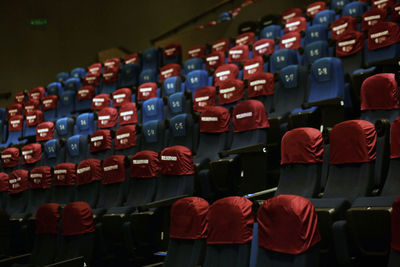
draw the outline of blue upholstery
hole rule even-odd
[[[165,114],[166,114],[166,118],[170,118],[178,114],[186,113],[190,113],[191,111],[191,100],[186,98],[185,94],[181,92],[171,94],[168,98],[167,104],[165,108],[166,109]]]
[[[151,150],[160,153],[161,151],[165,146],[165,126],[163,121],[152,120],[145,123],[144,122],[142,126],[141,139],[141,150]]]
[[[46,142],[43,147],[42,162],[44,167],[45,166],[54,167],[59,164],[65,161],[65,155],[66,151],[65,150],[65,146],[62,146],[59,139],[51,139]]]
[[[89,135],[93,133],[96,129],[97,128],[96,125],[97,124],[95,120],[94,115],[93,113],[82,113],[76,118],[75,133],[76,134],[85,135]]]
[[[370,66],[376,65],[382,62],[398,58],[400,57],[400,44],[398,43],[385,47],[375,50],[369,50],[368,47],[368,40],[369,39],[365,40],[364,51],[364,61],[365,65]]]
[[[70,116],[74,113],[75,109],[75,100],[76,94],[75,96],[75,91],[67,90],[63,92],[59,99],[57,109],[57,113],[59,117],[66,117]]]
[[[61,83],[62,82],[53,82],[48,85],[46,91],[47,91],[47,95],[56,95],[60,96],[64,91],[64,89]]]
[[[184,63],[184,73],[187,74],[192,71],[195,70],[200,70],[205,68],[205,66],[202,59],[200,58],[193,58],[186,60]]]
[[[56,81],[59,82],[64,82],[70,77],[68,73],[66,72],[61,72],[62,73],[58,73],[56,76]]]
[[[71,77],[77,78],[81,78],[85,77],[87,73],[85,69],[80,67],[76,67],[78,68],[74,68],[71,72]]]
[[[78,164],[82,161],[88,158],[88,153],[89,149],[88,144],[88,137],[83,135],[75,135],[67,139],[66,163],[67,162]]]
[[[231,19],[231,14],[230,16],[229,12],[223,12],[218,16],[218,20],[219,22],[230,21]]]
[[[357,17],[361,17],[368,8],[367,4],[363,2],[353,1],[355,2],[351,2],[345,5],[342,10],[342,16],[348,16]]]
[[[65,118],[61,118],[56,121],[55,126],[56,133],[58,138],[63,138],[67,139],[68,138],[74,134],[74,121],[73,119],[68,117],[63,117]]]
[[[329,26],[336,18],[336,14],[334,10],[331,10],[327,9],[317,13],[313,19],[313,25],[322,24]]]
[[[278,25],[270,25],[263,28],[260,33],[260,39],[264,38],[276,40],[274,39],[279,38],[281,37],[281,27]]]
[[[137,64],[126,64],[122,66],[121,71],[119,75],[119,79],[118,84],[119,82],[119,87],[128,87],[137,86],[138,84],[139,75],[140,71],[140,66]]]
[[[152,120],[163,120],[164,118],[164,111],[163,106],[164,104],[162,99],[160,98],[153,98],[147,100],[143,102],[142,107],[142,123],[145,123]]]
[[[142,68],[145,69],[151,69],[155,70],[159,68],[160,66],[161,55],[160,51],[156,48],[150,48],[143,51],[142,58]]]
[[[303,62],[306,66],[313,63],[318,59],[325,57],[333,56],[329,53],[329,49],[327,41],[315,41],[305,46],[304,51]]]
[[[200,88],[208,85],[208,74],[206,70],[195,70],[190,72],[189,72],[186,77],[186,85],[185,89],[192,92],[192,95]]]
[[[307,28],[305,35],[304,42],[305,45],[307,45],[316,41],[327,41],[328,39],[328,26],[324,24],[317,24]]]
[[[351,0],[332,0],[331,3],[331,9],[334,10],[340,10],[347,4],[351,2]]]
[[[73,77],[68,79],[65,82],[65,90],[71,90],[76,92],[77,91],[82,87],[82,82],[81,84],[80,78]]]
[[[169,141],[168,146],[182,145],[190,149],[194,155],[197,150],[198,130],[198,124],[195,124],[191,114],[180,114],[175,116],[170,119],[169,136]]]
[[[289,49],[281,49],[279,50],[274,52],[271,57],[270,60],[270,72],[274,73],[276,72],[280,72],[282,68],[283,68],[289,65],[294,65],[298,64],[298,60],[297,53],[295,50]]]
[[[152,69],[144,69],[140,72],[139,79],[139,84],[141,84],[149,82],[157,82],[157,75],[156,70]]]
[[[174,77],[170,77],[166,79],[163,83],[162,90],[162,95],[163,97],[168,96],[177,92],[181,92],[182,90],[182,81],[180,77],[176,76]]]

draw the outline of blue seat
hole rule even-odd
[[[282,68],[283,68],[289,65],[295,65],[299,64],[298,60],[297,53],[295,50],[289,49],[281,49],[279,50],[274,52],[271,57],[270,60],[270,72],[274,73],[276,72],[280,72]]]
[[[144,69],[140,72],[139,77],[139,83],[140,85],[144,83],[152,82],[156,83],[157,81],[157,74],[156,70],[152,69]]]
[[[64,82],[65,86],[64,89],[67,90],[71,90],[77,92],[82,86],[82,82],[81,84],[80,78],[72,77],[68,79]]]
[[[153,120],[143,123],[141,131],[141,139],[140,143],[141,147],[141,150],[151,150],[160,153],[161,151],[165,146],[166,141],[165,138],[165,125],[163,121],[159,120]]]
[[[75,91],[67,90],[60,96],[57,107],[57,111],[58,117],[67,117],[72,115],[75,111],[75,101],[76,95]]]
[[[189,72],[186,77],[185,86],[185,90],[186,90],[190,91],[193,96],[195,92],[200,88],[210,85],[209,83],[208,72],[205,70],[195,70],[190,72]]]
[[[75,123],[73,118],[65,117],[63,118],[61,118],[56,121],[55,126],[57,137],[58,138],[62,138],[67,139],[73,135],[74,135],[74,125]]]
[[[82,161],[88,158],[89,153],[88,136],[86,135],[75,135],[68,138],[66,146],[67,146],[66,160],[65,161],[69,163],[79,164]]]
[[[163,97],[167,97],[177,92],[182,92],[184,88],[183,85],[181,78],[177,76],[176,77],[172,77],[168,78],[163,82],[162,89],[162,95]]]
[[[195,70],[200,70],[205,69],[205,65],[202,59],[200,58],[190,58],[184,62],[184,73],[187,74],[192,71]]]
[[[361,88],[361,119],[366,120],[373,123],[381,119],[387,119],[392,123],[400,114],[398,94],[398,85],[394,74],[390,73],[384,73],[380,74],[377,74],[367,78],[364,81]]]
[[[327,41],[321,41],[323,40],[319,41],[315,41],[305,46],[304,51],[303,61],[303,65],[307,66],[313,63],[318,59],[325,57],[329,57],[333,56],[331,52],[330,54],[330,49]]]
[[[321,240],[321,236],[318,229],[318,217],[311,202],[303,197],[294,195],[281,195],[267,200],[263,204],[258,210],[257,215],[258,236],[256,241],[258,241],[257,262],[255,266],[259,267],[264,266],[275,266],[280,267],[287,266],[310,267],[315,267],[319,266],[319,244]]]
[[[63,83],[64,82],[70,77],[69,74],[70,73],[65,72],[61,72],[57,74],[56,77],[56,81],[59,82]]]
[[[342,34],[337,38],[336,47],[336,57],[340,58],[342,62],[345,75],[352,75],[354,71],[360,69],[363,65],[363,58],[364,38],[365,38],[363,33],[354,31],[347,31]]]
[[[43,147],[42,162],[43,166],[55,167],[57,165],[65,161],[65,154],[66,152],[65,145],[61,143],[59,139],[51,139],[44,143]]]
[[[323,158],[324,148],[322,133],[318,130],[314,128],[297,128],[286,132],[281,141],[281,163],[278,187],[275,195],[297,195],[305,197],[316,197],[321,188],[321,167]]]
[[[307,45],[313,42],[318,41],[328,41],[328,26],[324,24],[317,24],[307,28],[305,35],[304,42],[305,45]]]
[[[164,113],[166,118],[171,118],[176,115],[186,113],[191,113],[191,99],[188,99],[185,93],[179,92],[172,94],[168,97],[167,101],[167,105],[165,107],[165,111]]]
[[[178,200],[171,206],[171,222],[168,249],[168,253],[165,261],[164,266],[168,267],[179,266],[202,266],[205,252],[207,227],[207,214],[209,209],[209,205],[207,201],[198,197],[189,197]],[[193,218],[193,221],[189,222],[189,220],[182,220],[182,218],[187,216]]]
[[[250,260],[251,243],[253,236],[253,228],[254,218],[252,212],[252,202],[244,198],[235,196],[223,198],[216,201],[210,206],[208,216],[208,233],[206,250],[204,262],[202,266],[207,267],[217,266],[221,267],[234,266],[249,266]],[[235,230],[231,232],[234,228]]]
[[[351,2],[351,0],[332,0],[331,3],[331,8],[332,10],[340,12],[345,5]]]
[[[35,136],[36,134],[36,129],[37,125],[43,122],[44,118],[43,113],[41,110],[32,110],[34,111],[29,111],[26,115],[25,119],[24,124],[23,136],[26,137],[31,136]]]
[[[85,69],[80,67],[76,67],[78,68],[74,68],[71,72],[71,77],[77,78],[81,79],[85,77],[87,73]]]
[[[198,139],[198,134],[199,128],[198,124],[194,122],[191,114],[180,114],[176,115],[170,119],[169,133],[168,135],[169,139],[168,142],[168,146],[172,146],[179,145],[184,146],[190,149],[194,155],[197,151]]]
[[[367,11],[368,7],[367,3],[356,1],[353,2],[351,2],[343,6],[342,11],[342,16],[351,16],[356,18],[358,17],[362,17],[363,13]]]
[[[111,156],[114,152],[114,143],[111,136],[110,130],[101,129],[94,132],[89,136],[89,144],[90,150],[89,157],[101,160],[103,160]]]
[[[76,134],[85,135],[89,135],[93,133],[97,128],[97,122],[93,113],[81,113],[76,119],[74,130],[75,135]]]
[[[121,71],[119,75],[119,79],[118,81],[119,87],[128,87],[137,86],[139,81],[140,66],[137,64],[126,64],[122,66]]]
[[[313,19],[313,25],[322,24],[326,25],[327,26],[331,24],[336,18],[336,14],[334,10],[331,10],[327,9],[322,11],[321,11],[316,14]]]
[[[161,54],[159,49],[155,48],[150,48],[143,51],[142,56],[142,69],[151,69],[155,70],[159,68],[161,64]]]
[[[111,68],[107,70],[105,70],[105,71],[102,75],[103,78],[102,81],[100,88],[100,93],[103,94],[112,94],[118,87],[119,68]]]
[[[142,107],[142,123],[145,123],[152,120],[164,120],[164,103],[162,99],[160,98],[152,98],[143,102]]]
[[[280,26],[278,25],[271,25],[264,27],[261,31],[259,37],[260,35],[260,39],[267,38],[265,39],[270,39],[274,40],[281,37],[282,35],[282,30]]]
[[[53,82],[48,85],[46,89],[47,93],[47,95],[55,95],[59,96],[63,93],[64,89],[61,82]]]
[[[230,21],[231,19],[231,14],[230,16],[229,12],[223,12],[219,14],[218,19],[219,22]]]

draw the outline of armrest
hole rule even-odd
[[[10,265],[10,266],[15,263],[19,263],[23,262],[26,263],[28,259],[31,255],[31,253],[26,253],[28,254],[24,254],[16,256],[5,258],[0,260],[0,266],[5,266]]]
[[[242,196],[245,198],[250,199],[265,195],[267,195],[275,193],[277,191],[277,187],[273,187],[275,188],[272,188],[265,190],[254,193],[252,193]]]
[[[159,262],[157,263],[156,263],[148,265],[142,266],[145,267],[152,267],[163,266],[164,264],[164,262]]]
[[[265,144],[257,144],[255,145],[240,147],[235,149],[223,151],[219,152],[219,155],[221,158],[226,157],[233,154],[255,153],[260,152],[265,153],[267,152],[267,148]]]
[[[57,266],[83,266],[84,262],[84,257],[82,256],[80,256],[75,258],[64,260],[65,261],[61,261],[48,265],[44,266],[46,267]]]
[[[188,197],[188,195],[180,195],[182,196],[178,196],[165,199],[148,203],[142,206],[138,207],[139,211],[145,211],[151,208],[155,208],[162,207],[170,206],[176,201],[182,198]]]
[[[303,109],[307,109],[312,107],[315,106],[343,106],[344,104],[343,99],[338,97],[337,98],[333,98],[325,100],[318,101],[306,103],[305,102],[302,106]]]

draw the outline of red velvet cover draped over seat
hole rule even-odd
[[[68,204],[63,208],[62,215],[62,236],[78,235],[83,234],[90,233],[95,231],[93,215],[92,210],[89,205],[85,202],[73,202]]]
[[[60,205],[57,203],[48,203],[42,205],[38,208],[36,212],[35,225],[35,233],[36,235],[45,234],[53,234],[55,235],[59,233],[59,223],[61,218],[60,209]]]
[[[399,108],[398,90],[398,86],[394,73],[382,73],[371,76],[365,79],[361,87],[361,110],[390,110]]]
[[[159,176],[160,166],[159,154],[153,151],[145,150],[136,153],[130,160],[130,177],[135,178],[153,178]]]
[[[88,184],[94,181],[103,179],[102,178],[102,176],[101,161],[97,159],[88,159],[79,163],[77,167],[77,185],[81,185]]]
[[[186,147],[177,145],[179,146],[174,146],[168,147],[162,150],[161,154],[161,158],[160,165],[161,174],[168,175],[189,175],[194,174],[194,166],[192,152]]]
[[[62,163],[55,166],[54,171],[54,175],[53,186],[71,186],[75,185],[76,181],[76,165],[72,163]]]
[[[95,153],[101,151],[107,150],[111,148],[111,141],[112,143],[111,137],[110,130],[97,130],[91,135],[89,140],[90,142],[90,151],[91,153]]]
[[[200,132],[205,133],[220,133],[229,131],[230,121],[230,115],[229,110],[224,107],[216,106],[210,106],[205,108],[200,117]]]
[[[252,130],[265,128],[269,128],[269,123],[267,113],[263,104],[263,103],[257,100],[246,100],[237,104],[234,109],[232,114],[233,118],[234,132],[240,132]]]

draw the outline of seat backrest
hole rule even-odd
[[[20,143],[22,142],[18,139],[23,136],[23,116],[21,115],[17,115],[10,117],[8,123],[8,136],[5,146],[7,146],[11,144],[15,145]]]
[[[345,75],[346,74],[352,75],[354,71],[358,69],[362,66],[363,62],[363,51],[365,40],[364,34],[360,32],[350,30],[346,30],[346,32],[341,34],[337,37],[336,48],[336,57],[339,57],[342,61]],[[346,24],[349,22],[345,22]]]
[[[331,24],[336,18],[336,14],[334,10],[324,10],[319,12],[318,12],[313,19],[313,25],[322,24],[326,25],[327,26]]]
[[[309,92],[308,102],[313,102],[318,101],[325,100],[338,97],[344,99],[344,78],[343,67],[340,59],[336,58],[328,57],[318,59],[312,64],[310,74],[310,94]]]
[[[71,77],[77,78],[81,78],[80,79],[84,77],[87,73],[85,69],[81,67],[78,67],[71,70]]]
[[[24,213],[29,199],[28,184],[29,174],[28,170],[23,169],[19,169],[12,172],[9,176],[9,191],[8,189],[9,195],[6,210],[11,219]]]
[[[220,51],[224,52],[229,50],[230,46],[230,41],[227,39],[220,39],[215,41],[214,41],[211,46],[211,52],[220,52]]]
[[[168,45],[163,48],[163,65],[169,64],[172,63],[176,63],[180,64],[181,62],[182,56],[181,45],[179,44],[174,43]]]
[[[156,48],[150,48],[143,51],[142,56],[142,65],[143,69],[157,69],[160,65],[161,54],[159,50]]]
[[[137,64],[128,64],[127,63],[122,66],[121,71],[119,75],[119,86],[122,87],[129,87],[136,86],[138,83],[140,70],[140,66]]]
[[[121,127],[116,131],[115,135],[114,148],[114,153],[117,155],[133,156],[139,149],[140,145],[140,139],[137,135],[136,129],[136,125],[126,125]]]
[[[281,143],[281,165],[278,189],[275,195],[288,194],[294,194],[306,197],[313,197],[320,192],[321,165],[323,158],[323,151],[324,147],[322,134],[319,130],[312,128],[297,128],[287,132],[283,137]]]
[[[264,39],[263,38],[275,40],[276,38],[280,38],[281,36],[281,27],[278,25],[270,25],[263,28],[260,33],[260,39]]]
[[[188,197],[179,200],[174,203],[171,208],[171,222],[169,235],[170,239],[168,249],[168,254],[165,262],[165,266],[183,266],[188,263],[191,266],[203,265],[205,249],[205,240],[207,237],[207,229],[208,225],[207,220],[209,205],[207,201],[198,197]],[[185,218],[190,218],[190,220],[184,219]]]
[[[189,72],[186,76],[186,85],[185,89],[192,92],[192,95],[200,88],[208,85],[208,74],[206,70],[196,70]]]
[[[67,139],[68,138],[74,134],[74,123],[75,125],[74,119],[68,117],[64,117],[57,120],[55,124],[56,133],[58,138],[63,138]]]
[[[168,97],[167,101],[167,105],[165,107],[165,117],[167,118],[171,118],[179,114],[187,113],[191,113],[191,99],[188,99],[184,92],[178,92],[173,94],[172,94]]]
[[[37,166],[39,166],[41,162],[42,152],[42,148],[41,144],[37,143],[32,143],[26,145],[22,147],[21,151],[22,157],[22,164],[24,168],[25,169],[30,170]]]
[[[164,118],[164,110],[163,105],[164,107],[163,99],[159,98],[152,98],[143,102],[142,107],[142,123],[145,123],[152,120],[163,120]]]
[[[262,101],[267,111],[270,112],[273,105],[272,101],[274,93],[274,76],[272,73],[258,72],[253,75],[249,78],[247,90],[247,94],[248,98],[257,99]]]
[[[36,134],[36,129],[37,125],[41,123],[44,119],[43,112],[40,110],[32,110],[25,114],[24,131],[24,136],[35,136]]]
[[[192,109],[195,111],[200,112],[204,109],[209,106],[215,106],[216,104],[216,96],[217,98],[216,92],[216,88],[212,86],[207,86],[199,89],[194,93],[193,98],[193,105]]]
[[[377,8],[373,9],[371,9],[367,11],[362,15],[362,19],[361,30],[364,31],[368,30],[370,28],[378,23],[386,21],[387,17],[387,10],[384,10]]]
[[[75,96],[75,91],[69,90],[65,90],[61,95],[58,102],[58,108],[57,112],[59,117],[67,117],[72,115],[72,114],[75,110],[75,100],[76,94]]]
[[[228,80],[237,79],[239,78],[239,69],[237,65],[233,64],[225,64],[221,66],[220,66],[215,70],[214,75],[214,84],[215,86],[219,86],[224,82]]]
[[[191,114],[178,114],[170,119],[169,134],[168,133],[169,139],[168,146],[172,146],[179,145],[189,148],[195,155],[197,151],[198,129],[198,124],[194,123],[193,118]]]
[[[326,9],[326,3],[322,1],[317,1],[312,3],[307,6],[305,12],[309,17],[314,18],[316,14]]]
[[[56,81],[59,82],[65,82],[69,77],[69,73],[65,72],[61,72],[57,74],[56,77]]]
[[[90,135],[89,140],[89,144],[90,150],[89,157],[101,160],[103,160],[107,158],[112,155],[113,155],[114,149],[114,144],[112,139],[110,130],[106,129],[102,129],[94,132]]]
[[[88,157],[88,153],[89,149],[88,144],[88,136],[86,135],[78,135],[80,134],[72,136],[67,140],[67,143],[66,162],[73,163],[77,164]]]
[[[43,122],[37,125],[36,130],[36,141],[38,142],[47,141],[54,138],[56,133],[54,125],[54,123],[50,121],[45,121],[47,122]]]
[[[83,201],[89,204],[94,209],[97,205],[100,191],[100,187],[103,176],[101,165],[101,161],[97,159],[90,158],[81,161],[77,166],[77,171],[76,169],[77,176],[76,199],[78,201]]]
[[[283,68],[289,65],[296,65],[298,64],[298,60],[296,51],[292,49],[281,49],[279,50],[274,52],[271,57],[270,60],[270,72],[274,73],[276,72],[280,72],[282,68]]]
[[[89,112],[90,113],[83,113],[79,115],[76,119],[75,126],[74,128],[75,134],[85,135],[89,135],[91,134],[97,129],[94,114]]]
[[[127,88],[121,88],[112,93],[113,105],[114,108],[119,107],[126,103],[130,103],[132,100],[132,93],[131,89]]]
[[[119,109],[119,125],[120,127],[124,125],[137,123],[138,121],[138,117],[136,103],[130,102],[131,103],[126,103],[122,105]]]
[[[309,44],[305,46],[304,51],[304,55],[303,59],[306,66],[313,63],[318,59],[325,57],[329,57],[330,56],[329,49],[327,41],[321,41],[316,41]]]
[[[139,77],[139,84],[141,84],[151,82],[157,82],[157,74],[156,70],[152,69],[144,69],[140,72]]]
[[[155,198],[155,201],[183,195],[193,195],[194,189],[194,166],[192,152],[186,147],[177,145],[179,146],[173,146],[163,149],[161,153],[160,168],[161,177],[160,177]]]
[[[305,45],[309,44],[316,41],[327,41],[328,39],[328,26],[324,24],[317,24],[307,28],[304,41]]]
[[[248,146],[263,143],[264,145],[267,141],[266,131],[269,126],[268,116],[263,103],[257,100],[246,100],[241,102],[236,105],[233,111],[232,117],[232,121],[234,128],[234,133],[231,148],[236,148]]]
[[[393,122],[400,112],[399,109],[399,93],[398,86],[394,73],[382,73],[371,76],[365,79],[361,87],[361,110],[362,112],[361,119],[366,120],[373,123],[380,119],[386,119]]]
[[[249,266],[251,241],[253,237],[252,235],[254,219],[252,211],[252,202],[244,198],[235,196],[233,197],[227,197],[216,201],[211,205],[207,216],[208,222],[208,232],[206,254],[203,267],[214,266],[233,266],[237,267],[242,266]]]
[[[97,94],[92,100],[92,105],[91,109],[94,110],[100,110],[107,107],[110,107],[111,102],[110,95],[108,94]]]
[[[43,112],[45,121],[55,121],[57,118],[57,112],[58,100],[58,96],[56,95],[50,95],[43,97],[41,101],[41,108]]]
[[[344,6],[350,2],[352,1],[350,0],[332,0],[331,3],[331,8],[332,10],[336,10],[340,11]]]
[[[151,98],[154,98],[158,96],[158,91],[157,84],[154,82],[148,82],[140,85],[138,89],[137,98],[138,101],[143,101],[147,100]]]
[[[245,62],[249,57],[249,49],[248,45],[236,45],[229,50],[228,55],[228,62],[231,63],[236,63]]]
[[[43,166],[55,167],[57,165],[65,161],[66,148],[65,145],[62,145],[59,139],[52,139],[47,141],[46,141],[43,146],[43,150],[42,159]]]
[[[274,52],[275,48],[275,43],[274,39],[266,39],[264,38],[257,41],[253,44],[253,51],[252,49],[253,57],[255,57],[265,55],[270,55]]]
[[[300,196],[292,195],[281,195],[266,200],[258,210],[257,214],[258,230],[258,244],[257,267],[266,264],[273,266],[285,266],[314,267],[319,266],[319,248],[317,244],[322,240],[318,228],[318,218],[313,205],[310,201]]]
[[[244,98],[245,91],[244,90],[244,82],[241,80],[235,79],[231,79],[233,80],[228,80],[221,83],[220,84],[218,99],[219,106],[220,105],[225,105],[234,103]]]
[[[398,139],[400,128],[400,118],[396,118],[393,122],[391,126],[390,139],[390,159],[387,177],[381,192],[381,196],[392,196],[397,195],[397,193],[400,188],[400,182],[398,178],[397,174],[400,169],[400,163],[399,159],[400,153],[400,144]]]
[[[300,48],[302,43],[302,41],[301,34],[298,32],[288,32],[290,33],[285,33],[281,38],[279,44],[279,49],[289,49],[296,50]]]
[[[118,123],[118,110],[115,108],[110,107],[106,107],[99,111],[97,115],[98,115],[97,126],[98,129],[105,129],[116,128]]]
[[[54,171],[52,189],[52,195],[51,202],[55,203],[66,204],[71,203],[69,202],[75,201],[76,193],[75,189],[76,179],[76,165],[73,163],[61,163],[54,167]]]
[[[5,149],[1,152],[1,167],[3,171],[9,174],[10,173],[16,169],[20,168],[21,162],[20,155],[20,151],[18,148],[14,147],[10,147]]]
[[[29,187],[30,189],[29,202],[26,209],[26,213],[31,214],[35,214],[37,209],[42,205],[50,202],[51,194],[51,189],[50,191],[52,180],[52,171],[51,167],[47,166],[39,166],[41,167],[36,167],[30,171],[29,178]]]
[[[67,90],[78,91],[79,87],[80,89],[82,85],[80,79],[81,78],[72,77],[65,81],[65,88],[63,89]]]
[[[47,87],[47,95],[55,95],[59,96],[63,93],[64,89],[61,82],[52,82],[54,83],[50,83]]]
[[[365,196],[369,193],[373,183],[373,169],[376,156],[376,148],[377,136],[374,125],[369,122],[361,120],[350,120],[335,125],[330,134],[330,151],[328,180],[327,181],[323,198],[332,198],[341,197],[351,201],[358,197]]]
[[[221,51],[217,52],[215,52],[209,53],[205,59],[206,63],[206,69],[209,70],[214,70],[218,68],[220,66],[224,64],[225,64],[225,53]],[[188,74],[187,72],[186,74]]]
[[[165,65],[161,68],[160,69],[160,74],[159,72],[160,78],[160,82],[163,83],[167,78],[180,76],[181,70],[181,66],[178,64],[174,63],[170,63],[170,64]]]
[[[331,35],[332,39],[336,39],[341,35],[347,32],[352,31],[357,31],[357,20],[354,18],[350,16],[345,16],[335,20],[330,26],[331,30]]]
[[[187,57],[188,59],[197,58],[204,58],[206,55],[207,50],[205,45],[198,45],[191,47],[187,52]],[[186,68],[185,69],[186,71]]]
[[[180,77],[178,76],[174,76],[176,77],[171,77],[164,80],[162,87],[162,97],[166,97],[169,96],[174,93],[183,91],[182,90],[182,81]]]
[[[143,123],[141,133],[141,139],[140,143],[141,147],[141,150],[150,150],[155,151],[160,154],[161,150],[165,147],[165,125],[163,121],[159,120],[154,120]]]
[[[204,64],[202,59],[200,58],[202,57],[194,57],[189,59],[184,62],[184,71],[185,73],[189,73],[191,71],[195,70],[199,70],[204,69]]]
[[[400,238],[399,240],[400,235],[398,227],[395,227],[399,224],[400,220],[400,199],[398,198],[393,202],[392,206],[391,219],[391,250],[389,256],[388,267],[394,267],[400,264]]]
[[[368,6],[366,3],[357,1],[356,1],[346,4],[342,9],[342,16],[351,16],[356,18],[357,17],[361,17],[368,8]]]

